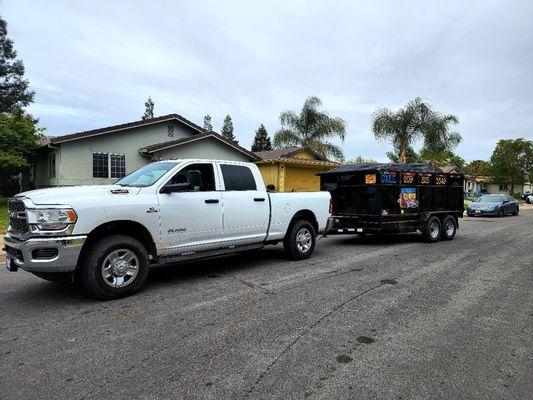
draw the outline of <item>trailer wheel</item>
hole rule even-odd
[[[285,252],[290,259],[297,260],[301,260],[309,258],[314,249],[316,241],[316,234],[312,224],[305,220],[298,220],[292,225],[283,242]]]
[[[440,219],[435,216],[431,216],[428,220],[425,227],[422,231],[423,238],[426,242],[431,243],[437,242],[441,236],[441,224]]]
[[[450,215],[448,215],[443,219],[443,223],[441,235],[441,239],[444,240],[453,240],[456,234],[457,230],[457,225],[454,217]]]
[[[128,296],[138,291],[145,282],[149,272],[149,262],[147,250],[139,241],[131,237],[123,235],[113,235],[103,238],[91,245],[82,261],[80,272],[80,281],[90,296],[102,299],[113,299]]]

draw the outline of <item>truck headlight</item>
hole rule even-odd
[[[73,224],[77,221],[77,216],[73,209],[66,208],[49,208],[45,209],[28,209],[27,212],[29,224],[41,231],[49,231],[62,230],[68,227],[69,224]]]

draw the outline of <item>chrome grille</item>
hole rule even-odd
[[[8,211],[10,227],[10,232],[17,234],[25,234],[29,232],[29,226],[27,221],[27,217],[24,203],[20,200],[14,199],[8,200]]]

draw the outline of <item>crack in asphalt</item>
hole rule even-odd
[[[244,396],[245,399],[249,397],[264,378],[279,361],[305,336],[312,330],[321,323],[337,311],[354,300],[361,297],[366,294],[383,286],[389,285],[386,283],[380,282],[380,284],[371,287],[343,301],[323,315],[311,324],[306,327],[290,342],[284,347],[281,351],[269,364],[261,373],[248,390]]]
[[[244,299],[239,316],[230,326],[226,334],[221,342],[211,356],[204,370],[182,393],[179,400],[184,400],[188,398],[194,389],[204,380],[211,370],[216,360],[224,351],[228,346],[236,333],[239,326],[244,319],[251,305],[253,297],[255,296],[257,286],[254,284],[241,279],[239,279],[241,283],[249,287],[250,289]]]

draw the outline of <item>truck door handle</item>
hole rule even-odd
[[[257,202],[261,202],[265,201],[265,198],[254,198],[254,201]]]
[[[219,203],[219,200],[217,199],[206,199],[205,202],[207,204],[212,204]]]

